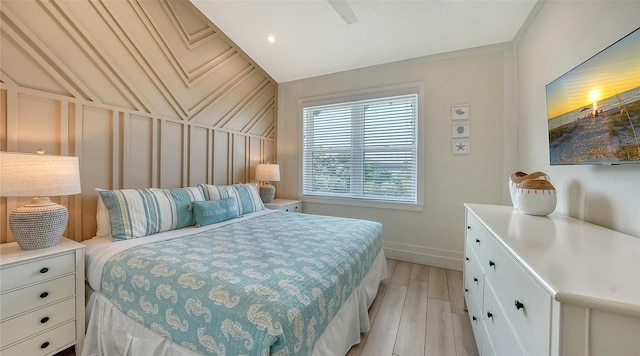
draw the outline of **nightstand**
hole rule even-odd
[[[39,355],[52,354],[74,345],[78,356],[81,352],[85,334],[84,283],[84,245],[63,237],[58,245],[38,250],[23,250],[14,242],[0,245],[0,335],[0,354],[13,355]]]
[[[300,200],[276,199],[274,199],[271,203],[267,203],[263,204],[269,209],[280,210],[291,212],[298,212],[302,213],[302,201]]]

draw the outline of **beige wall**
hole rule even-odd
[[[640,237],[640,165],[614,166],[549,166],[549,157],[546,118],[545,85],[640,26],[640,1],[546,1],[518,44],[519,150],[518,162],[520,170],[527,171],[541,170],[550,174],[552,182],[558,191],[557,211],[566,214],[629,234]],[[605,245],[602,253],[606,253]]]
[[[410,211],[304,202],[304,212],[371,219],[383,223],[385,252],[391,257],[438,266],[460,269],[462,265],[464,225],[464,202],[502,203],[506,186],[505,167],[511,164],[515,154],[513,148],[505,149],[504,142],[513,142],[510,137],[505,141],[504,129],[513,125],[514,119],[504,120],[505,113],[514,112],[510,104],[504,105],[504,91],[512,86],[504,83],[505,78],[512,78],[512,59],[512,55],[507,46],[500,45],[355,70],[311,79],[279,84],[278,131],[278,161],[283,169],[277,192],[278,197],[295,198],[301,195],[301,123],[299,101],[304,98],[410,83],[423,82],[425,89],[426,114],[420,123],[425,129],[424,150],[418,154],[424,165],[424,211]],[[470,107],[471,154],[467,155],[453,155],[451,147],[451,104],[467,103]]]
[[[92,237],[95,232],[96,188],[181,187],[205,182],[223,184],[250,181],[256,163],[275,160],[275,148],[277,84],[187,1],[19,1],[3,0],[1,9],[0,108],[0,151],[31,152],[41,147],[49,154],[79,156],[81,168],[82,195],[54,199],[69,207],[71,214],[66,236],[79,240]],[[7,225],[7,212],[25,203],[28,199],[0,198],[0,243],[13,240]]]

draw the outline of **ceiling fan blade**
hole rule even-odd
[[[349,25],[356,23],[359,21],[356,16],[351,7],[346,0],[326,0],[342,18],[345,22]]]

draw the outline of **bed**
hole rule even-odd
[[[185,355],[202,354],[225,355],[344,355],[351,346],[360,342],[360,333],[369,331],[368,309],[376,295],[379,284],[386,276],[386,263],[382,247],[382,225],[370,221],[285,212],[260,208],[261,202],[247,209],[246,198],[240,216],[206,225],[186,226],[115,241],[113,236],[98,236],[86,241],[87,315],[87,331],[82,355]],[[182,205],[191,205],[196,197],[190,196]],[[205,194],[204,199],[224,197]],[[174,204],[173,209],[179,210],[181,204]],[[148,218],[151,209],[144,207]]]

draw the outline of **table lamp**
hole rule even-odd
[[[65,206],[52,202],[48,197],[72,195],[81,193],[78,157],[44,155],[44,151],[39,150],[39,154],[30,154],[10,152],[0,152],[0,196],[13,197],[33,197],[32,202],[12,211],[9,216],[9,225],[16,241],[23,250],[34,250],[53,246],[57,244],[65,230],[68,221],[69,213]]]
[[[275,181],[280,181],[280,172],[278,164],[258,164],[256,170],[256,174],[255,179],[264,182],[260,187],[260,197],[264,203],[271,203],[275,195],[275,187],[269,183]]]

